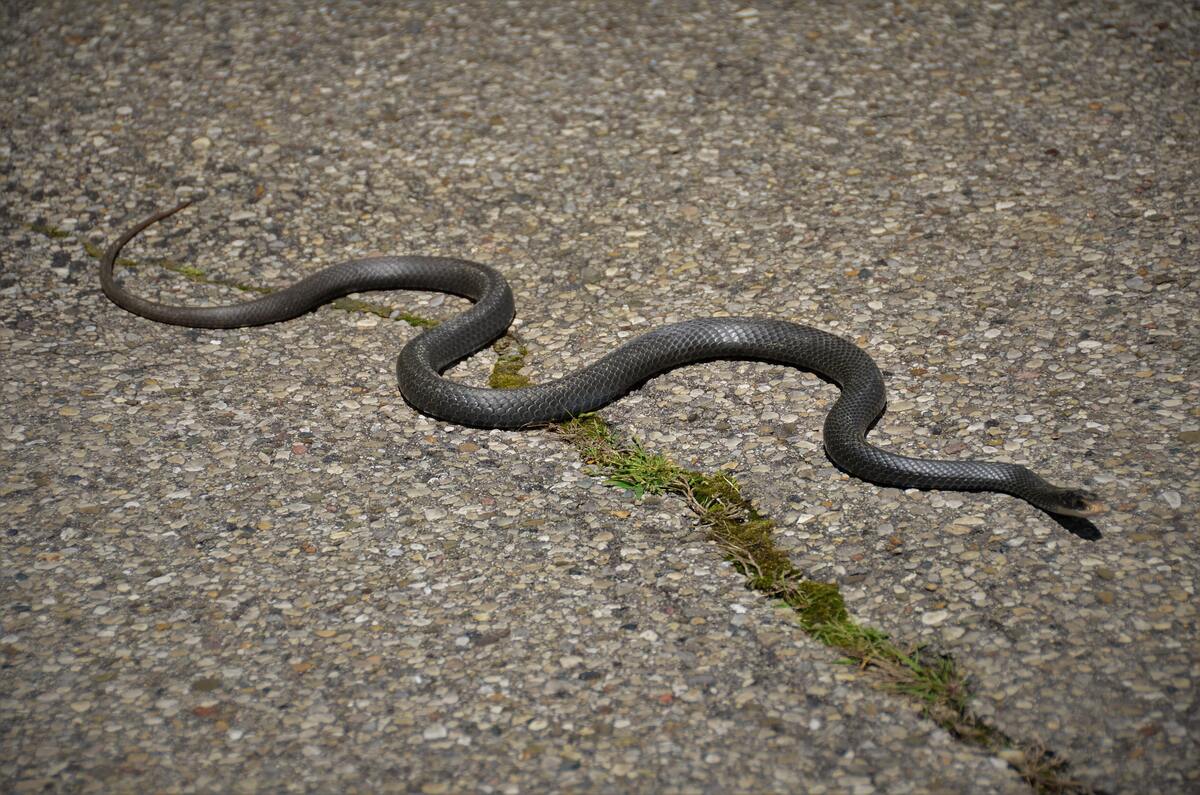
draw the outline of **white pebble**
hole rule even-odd
[[[924,613],[921,618],[922,623],[928,626],[937,626],[943,623],[949,616],[948,610],[935,610]]]

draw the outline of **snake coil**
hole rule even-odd
[[[908,488],[1009,493],[1051,513],[1087,517],[1106,510],[1096,495],[1086,490],[1054,486],[1024,466],[1010,463],[916,459],[887,452],[867,443],[865,436],[887,404],[882,376],[872,359],[853,343],[817,329],[787,321],[749,318],[706,318],[666,325],[625,343],[597,361],[549,383],[508,390],[477,388],[445,379],[440,373],[497,339],[509,326],[515,313],[511,289],[502,275],[491,267],[465,260],[423,256],[377,257],[351,260],[319,271],[286,288],[251,301],[226,306],[178,307],[155,303],[130,294],[114,280],[113,269],[120,250],[145,228],[189,206],[187,202],[148,217],[121,235],[102,255],[100,273],[102,289],[112,302],[133,313],[158,322],[189,327],[226,328],[262,325],[292,319],[351,292],[398,289],[436,291],[462,296],[475,302],[469,310],[418,335],[404,346],[396,363],[400,393],[418,412],[452,423],[483,428],[515,429],[568,419],[603,407],[655,375],[683,365],[714,359],[760,360],[809,370],[837,384],[842,392],[824,421],[824,445],[830,459],[840,468],[864,480],[881,485]]]

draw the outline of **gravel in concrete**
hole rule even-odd
[[[722,313],[797,319],[860,341],[886,370],[892,406],[874,434],[881,445],[910,454],[1011,460],[1109,495],[1113,510],[1090,528],[1068,528],[1011,497],[881,489],[839,474],[822,455],[818,428],[836,391],[806,374],[754,363],[713,363],[667,374],[603,413],[613,424],[689,467],[734,470],[757,505],[779,522],[779,541],[813,577],[838,581],[861,621],[952,654],[974,680],[976,709],[1012,736],[1046,743],[1087,783],[1114,792],[1186,792],[1200,788],[1196,582],[1200,380],[1198,370],[1197,9],[1186,3],[480,4],[12,3],[0,12],[0,342],[5,370],[0,438],[0,787],[6,791],[787,792],[1029,792],[1004,761],[951,739],[904,699],[871,688],[769,602],[747,591],[679,503],[631,499],[586,473],[572,450],[548,432],[487,432],[446,426],[414,414],[396,394],[392,358],[416,330],[400,322],[329,308],[277,327],[214,332],[162,327],[121,312],[102,297],[85,243],[101,246],[137,216],[203,192],[208,199],[129,248],[141,264],[165,256],[231,282],[277,287],[340,259],[376,252],[448,254],[490,262],[512,278],[531,378],[550,379],[663,322]],[[247,298],[149,265],[124,273],[139,292],[182,304]],[[375,297],[423,316],[446,319],[465,305],[457,298],[399,293]],[[495,355],[487,352],[455,369],[456,378],[484,384]]]

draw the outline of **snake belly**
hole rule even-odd
[[[598,360],[556,380],[543,384],[504,390],[473,387],[444,378],[443,371],[504,335],[515,314],[512,292],[504,276],[489,266],[461,259],[424,256],[390,256],[355,259],[325,269],[259,299],[225,306],[184,307],[159,304],[131,294],[116,282],[113,271],[119,251],[142,230],[188,206],[189,202],[151,216],[128,230],[108,248],[101,260],[101,286],[108,299],[130,312],[161,323],[200,328],[228,328],[263,325],[291,319],[350,293],[401,289],[450,293],[475,302],[468,310],[419,334],[402,348],[396,367],[401,396],[417,411],[446,422],[482,428],[517,429],[565,420],[602,408],[654,376],[680,366],[716,359],[757,360],[809,370],[838,385],[842,392],[824,420],[824,448],[834,464],[854,476],[879,485],[907,488],[998,492],[1013,495],[1049,512],[1084,517],[1105,510],[1095,495],[1085,490],[1057,487],[1022,465],[1000,462],[917,459],[888,452],[866,442],[866,435],[887,405],[882,375],[870,356],[851,342],[812,327],[784,320],[727,317],[698,319],[662,326],[625,343]]]

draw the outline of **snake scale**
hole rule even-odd
[[[888,452],[866,442],[866,434],[885,409],[884,378],[870,356],[849,341],[808,326],[782,320],[725,317],[697,319],[663,326],[625,343],[593,363],[549,383],[508,390],[476,388],[442,377],[444,370],[492,342],[507,330],[515,314],[512,292],[504,277],[492,267],[460,259],[423,256],[387,256],[352,260],[328,267],[287,287],[251,301],[225,306],[185,307],[162,305],[130,294],[115,281],[113,270],[119,251],[142,230],[191,204],[187,202],[153,215],[124,232],[102,255],[100,273],[103,291],[117,306],[153,321],[189,327],[226,328],[262,325],[292,319],[351,292],[395,289],[437,291],[461,296],[475,302],[469,310],[419,334],[402,348],[396,367],[401,395],[417,411],[446,422],[482,428],[516,429],[559,421],[600,409],[654,376],[683,365],[717,359],[747,359],[782,364],[811,371],[838,385],[842,391],[823,423],[824,446],[831,461],[850,474],[875,484],[905,488],[999,492],[1016,496],[1047,512],[1069,516],[1090,516],[1106,510],[1096,495],[1084,489],[1056,487],[1023,465],[997,462],[917,459]]]

